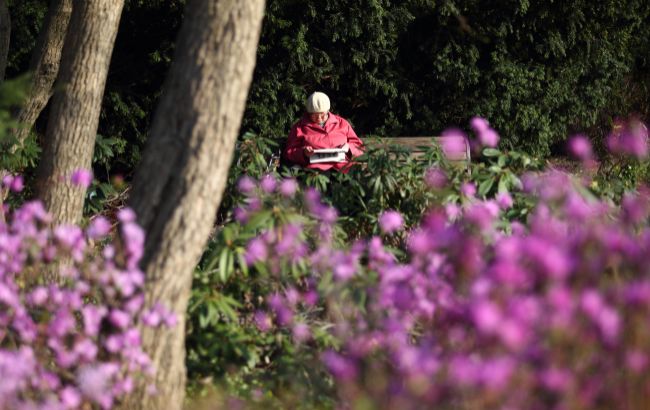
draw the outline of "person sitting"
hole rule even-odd
[[[290,163],[313,169],[325,171],[333,169],[346,173],[351,164],[352,159],[363,154],[363,143],[352,128],[348,121],[340,116],[330,112],[330,101],[328,96],[321,92],[315,92],[308,97],[306,104],[306,113],[291,128],[283,154],[284,159]],[[317,155],[319,149],[341,148],[345,154],[344,158],[339,158],[331,162],[314,162],[312,156]]]

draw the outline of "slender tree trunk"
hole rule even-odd
[[[90,169],[99,119],[101,104],[111,56],[123,6],[125,0],[85,0],[74,2],[68,33],[65,40],[60,73],[55,90],[52,108],[49,118],[42,156],[37,173],[37,193],[53,216],[55,221],[61,223],[74,223],[81,220],[85,190],[71,185],[68,180],[76,169]]]
[[[8,57],[11,33],[11,23],[10,16],[6,0],[0,0],[0,83],[4,80]]]
[[[36,47],[33,53],[29,69],[33,76],[29,93],[25,102],[16,115],[16,119],[24,126],[16,130],[15,135],[20,145],[27,137],[31,129],[52,95],[54,82],[58,74],[63,46],[72,10],[72,0],[51,0],[44,24],[39,34]]]
[[[143,267],[146,274],[146,304],[160,301],[168,305],[178,316],[178,325],[172,329],[143,329],[143,345],[157,369],[155,382],[159,394],[148,398],[141,387],[123,402],[123,409],[181,409],[183,401],[186,377],[185,360],[185,316],[191,288],[192,274],[208,238],[225,186],[252,76],[264,7],[264,0],[190,0],[186,7],[184,23],[179,34],[174,61],[164,87],[163,96],[156,113],[143,159],[136,173],[130,202],[147,234]]]

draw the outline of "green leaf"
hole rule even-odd
[[[222,282],[226,282],[228,275],[227,269],[229,265],[229,258],[231,258],[231,251],[227,248],[223,248],[219,258],[219,269],[218,271],[219,277]]]
[[[509,192],[508,187],[508,179],[506,176],[502,175],[499,179],[498,188],[498,193],[502,193]]]
[[[272,216],[272,211],[267,210],[256,213],[253,217],[252,216],[246,225],[246,229],[251,230],[255,230],[263,226],[267,226]]]
[[[493,185],[495,181],[495,179],[493,178],[489,178],[480,183],[478,191],[479,196],[484,196],[489,192]]]
[[[487,157],[495,157],[500,155],[501,153],[500,151],[494,148],[485,148],[484,150],[483,148],[482,154]]]

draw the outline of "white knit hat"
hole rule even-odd
[[[307,113],[317,113],[328,112],[330,108],[330,102],[329,97],[325,94],[321,92],[315,92],[307,98],[306,107]]]

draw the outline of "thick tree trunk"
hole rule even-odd
[[[147,234],[143,267],[146,274],[146,298],[148,305],[157,300],[167,304],[178,315],[178,325],[172,329],[143,329],[143,345],[157,369],[155,382],[159,394],[148,398],[141,387],[122,404],[125,409],[181,409],[183,401],[186,377],[185,362],[185,316],[191,288],[192,274],[208,238],[224,189],[255,63],[256,51],[264,9],[264,0],[189,0],[183,25],[179,34],[174,61],[164,87],[163,96],[155,116],[149,141],[135,177],[130,203]]]
[[[24,127],[17,129],[15,133],[19,144],[25,140],[38,117],[47,104],[53,92],[53,85],[59,71],[62,50],[72,10],[72,0],[51,0],[46,18],[30,62],[30,71],[33,75],[30,89],[25,103],[16,114],[16,118]]]
[[[90,169],[99,119],[101,104],[111,56],[124,0],[85,0],[75,1],[63,52],[60,74],[57,83],[48,123],[42,156],[37,173],[37,194],[58,223],[74,223],[81,220],[85,190],[71,185],[68,179],[76,169]]]

